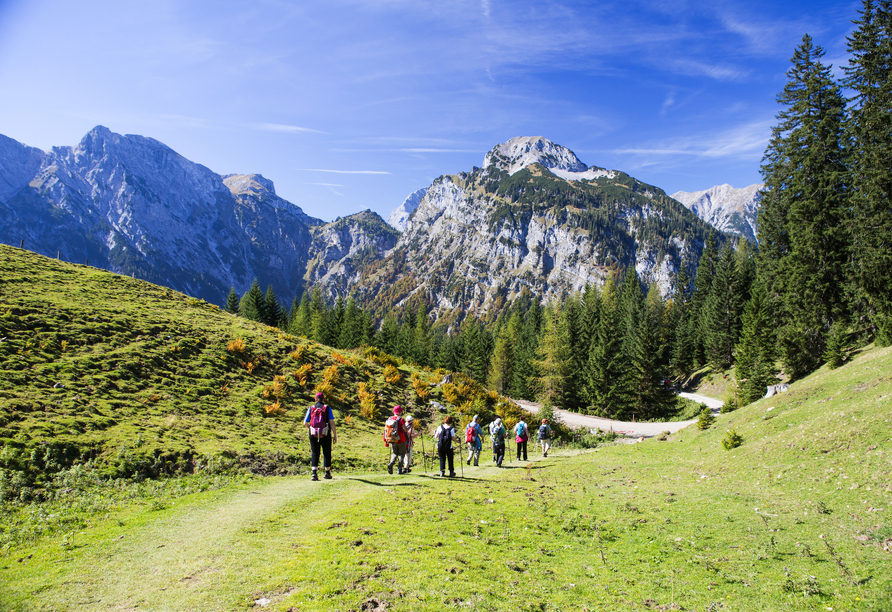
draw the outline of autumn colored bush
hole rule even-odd
[[[375,419],[377,406],[376,405],[376,395],[367,383],[361,381],[358,386],[358,398],[360,406],[360,412],[364,418],[371,420]]]
[[[395,386],[400,384],[402,380],[401,372],[398,368],[392,365],[386,365],[384,371],[384,377],[386,381],[390,384]]]
[[[228,342],[226,350],[231,353],[241,355],[245,353],[246,347],[244,340],[239,338]]]
[[[309,376],[312,374],[313,366],[310,364],[304,364],[290,374],[297,382],[301,387],[306,387],[308,383]]]

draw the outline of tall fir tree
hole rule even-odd
[[[614,281],[610,279],[605,283],[601,293],[600,315],[596,339],[591,343],[588,364],[586,369],[585,392],[591,414],[618,419],[630,414],[633,406],[632,391],[627,383],[628,364],[624,358],[620,333],[622,321],[620,306]]]
[[[743,406],[762,397],[765,393],[766,387],[777,382],[775,365],[776,357],[776,342],[773,319],[770,312],[770,306],[766,292],[758,281],[753,288],[742,318],[742,328],[741,337],[735,349],[736,357],[735,373],[738,387],[738,398]]]
[[[284,314],[278,299],[275,294],[272,285],[268,285],[264,300],[262,318],[263,323],[271,327],[279,327],[282,323],[282,319],[284,319]]]
[[[249,320],[263,322],[263,318],[265,313],[265,301],[263,292],[261,290],[257,279],[254,279],[248,292],[240,299],[240,310],[241,316]]]
[[[237,315],[239,314],[239,305],[240,299],[237,293],[233,287],[231,287],[227,299],[225,307],[226,312]]]
[[[852,151],[851,196],[852,276],[857,279],[859,293],[863,292],[866,312],[877,328],[877,343],[886,346],[892,344],[892,219],[892,83],[892,3],[888,0],[863,0],[856,29],[848,39],[849,63],[843,83],[855,95],[850,101],[850,118],[848,130]]]
[[[718,261],[718,247],[715,234],[712,230],[708,236],[698,264],[694,284],[694,289],[690,302],[686,334],[690,342],[691,354],[691,368],[702,367],[706,362],[705,324],[706,306],[711,294],[711,289]]]
[[[312,317],[309,298],[306,292],[302,296],[299,306],[296,313],[292,315],[292,319],[290,327],[290,333],[308,338],[312,338]]]
[[[846,151],[844,133],[844,99],[827,66],[820,62],[825,52],[806,34],[791,60],[787,83],[776,99],[785,107],[777,116],[779,123],[774,128],[761,168],[767,190],[761,204],[759,217],[761,274],[765,276],[769,297],[783,304],[780,341],[785,370],[794,378],[802,376],[817,366],[824,349],[825,336],[833,322],[846,314],[846,264],[849,247],[846,218]]]
[[[546,407],[558,406],[565,407],[566,397],[566,383],[569,373],[570,355],[569,347],[566,343],[566,337],[562,332],[560,320],[560,313],[554,305],[548,305],[544,310],[543,323],[537,350],[537,359],[533,362],[537,373],[535,381],[538,400]]]
[[[714,371],[721,371],[731,366],[733,359],[733,348],[736,341],[737,318],[739,310],[737,297],[732,290],[735,284],[735,274],[736,268],[734,252],[730,244],[726,244],[721,253],[715,272],[709,296],[705,306],[703,331],[706,349],[707,362]]]

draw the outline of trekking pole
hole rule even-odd
[[[427,472],[428,471],[427,466],[427,460],[425,448],[424,443],[424,435],[423,433],[420,437],[422,438],[422,451],[423,463],[425,472]]]
[[[464,464],[462,452],[462,444],[460,443],[459,445],[460,463],[462,478],[464,477],[463,474],[463,466]]]

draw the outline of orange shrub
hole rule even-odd
[[[304,364],[297,370],[292,372],[291,375],[297,380],[298,384],[302,387],[306,387],[308,380],[313,368],[311,364]]]
[[[227,351],[231,353],[240,355],[244,353],[246,348],[244,340],[240,338],[231,341],[227,345]]]

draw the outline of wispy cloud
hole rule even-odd
[[[377,175],[388,175],[392,173],[385,171],[357,170],[348,170],[326,169],[302,168],[301,171],[316,172],[321,172],[341,174]]]
[[[326,134],[326,132],[314,129],[298,126],[283,124],[262,123],[251,126],[256,129],[264,131],[286,133],[311,133]]]
[[[617,149],[611,152],[620,155],[631,155],[655,157],[678,156],[688,156],[705,158],[750,157],[763,154],[768,142],[773,121],[768,120],[754,122],[736,127],[722,132],[682,138],[662,143],[658,143],[654,146]]]
[[[344,185],[340,184],[325,183],[317,182],[308,182],[310,183],[305,183],[303,184],[310,185],[318,186],[333,187],[344,187]]]
[[[376,153],[385,152],[424,153],[478,153],[480,149],[459,149],[437,148],[428,148],[419,147],[415,148],[354,148],[350,149],[346,148],[341,148],[331,149],[332,152],[345,153],[367,153],[372,152]]]

